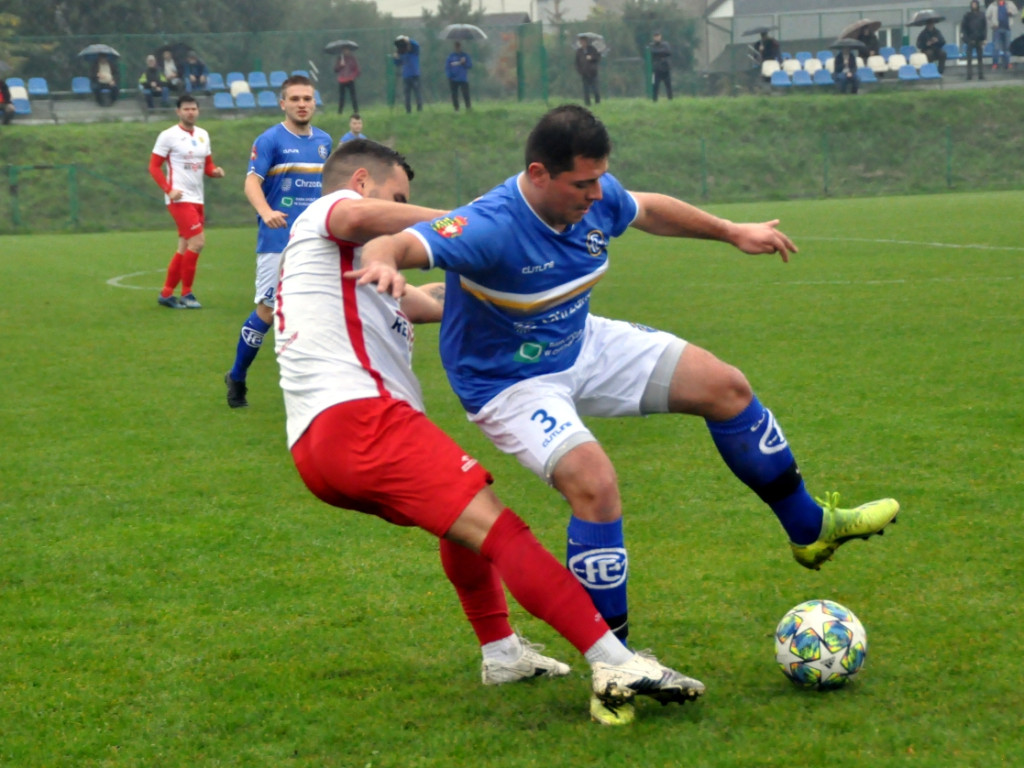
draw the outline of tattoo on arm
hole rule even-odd
[[[445,284],[439,284],[429,288],[427,292],[430,296],[438,302],[443,305],[445,298]]]

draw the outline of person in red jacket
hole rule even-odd
[[[355,83],[360,73],[359,65],[352,48],[342,48],[334,67],[339,85],[339,91],[338,114],[342,114],[345,106],[345,95],[347,90],[351,97],[353,113],[359,113]]]
[[[177,99],[178,123],[160,133],[153,148],[149,165],[150,174],[164,193],[165,203],[178,228],[178,245],[169,265],[164,286],[158,298],[158,304],[173,309],[197,309],[201,307],[192,290],[198,258],[204,245],[204,177],[221,178],[225,176],[224,170],[213,162],[209,134],[196,124],[200,112],[195,96],[184,94]],[[181,297],[174,297],[174,291],[181,283]],[[164,163],[168,166],[166,176],[163,170]]]

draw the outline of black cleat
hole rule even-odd
[[[226,399],[230,408],[236,408],[247,407],[248,403],[246,398],[247,390],[246,382],[238,382],[231,379],[230,372],[225,374],[224,380],[227,387]]]

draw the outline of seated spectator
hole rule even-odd
[[[916,40],[918,49],[926,54],[929,62],[938,62],[938,69],[940,73],[944,72],[947,55],[944,49],[946,42],[940,30],[937,29],[934,21],[928,21]]]
[[[186,62],[184,66],[184,74],[186,86],[189,91],[201,91],[207,89],[208,70],[205,64],[198,56],[196,52],[190,50],[187,55]]]
[[[865,45],[865,49],[860,53],[865,60],[870,56],[879,54],[880,46],[878,35],[866,27],[860,31],[856,38]]]
[[[0,78],[0,122],[4,125],[9,124],[15,113],[15,109],[11,99],[10,90],[5,79]]]
[[[94,95],[99,106],[110,106],[117,100],[119,93],[119,88],[113,64],[106,54],[98,54],[93,64],[91,76],[91,84]]]
[[[163,71],[157,66],[157,58],[153,55],[148,55],[146,61],[146,68],[139,78],[139,86],[145,97],[147,108],[151,109],[155,107],[154,97],[160,97],[162,107],[170,107],[170,86]]]
[[[167,82],[174,91],[179,94],[185,91],[185,87],[184,80],[177,63],[174,59],[171,51],[168,49],[163,51],[162,56],[161,68]]]
[[[857,70],[857,54],[855,50],[848,48],[837,51],[834,61],[834,79],[841,93],[845,94],[849,90],[854,96],[858,93],[860,82]]]

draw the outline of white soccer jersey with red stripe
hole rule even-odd
[[[179,202],[204,204],[204,177],[206,158],[212,154],[208,132],[196,125],[191,132],[182,129],[179,123],[159,133],[152,153],[166,159],[168,169],[167,178],[172,188],[184,192]],[[165,195],[165,204],[170,202],[170,198]]]
[[[351,280],[342,280],[342,273],[360,266],[360,245],[332,238],[327,227],[329,212],[341,200],[361,197],[356,193],[345,189],[325,196],[312,203],[293,223],[290,240],[283,254],[275,311],[275,345],[286,409],[288,447],[296,442],[319,413],[335,404],[358,399],[389,396],[407,401],[418,410],[423,410],[421,389],[411,367],[413,327],[391,295],[380,295],[374,285],[358,286]]]

